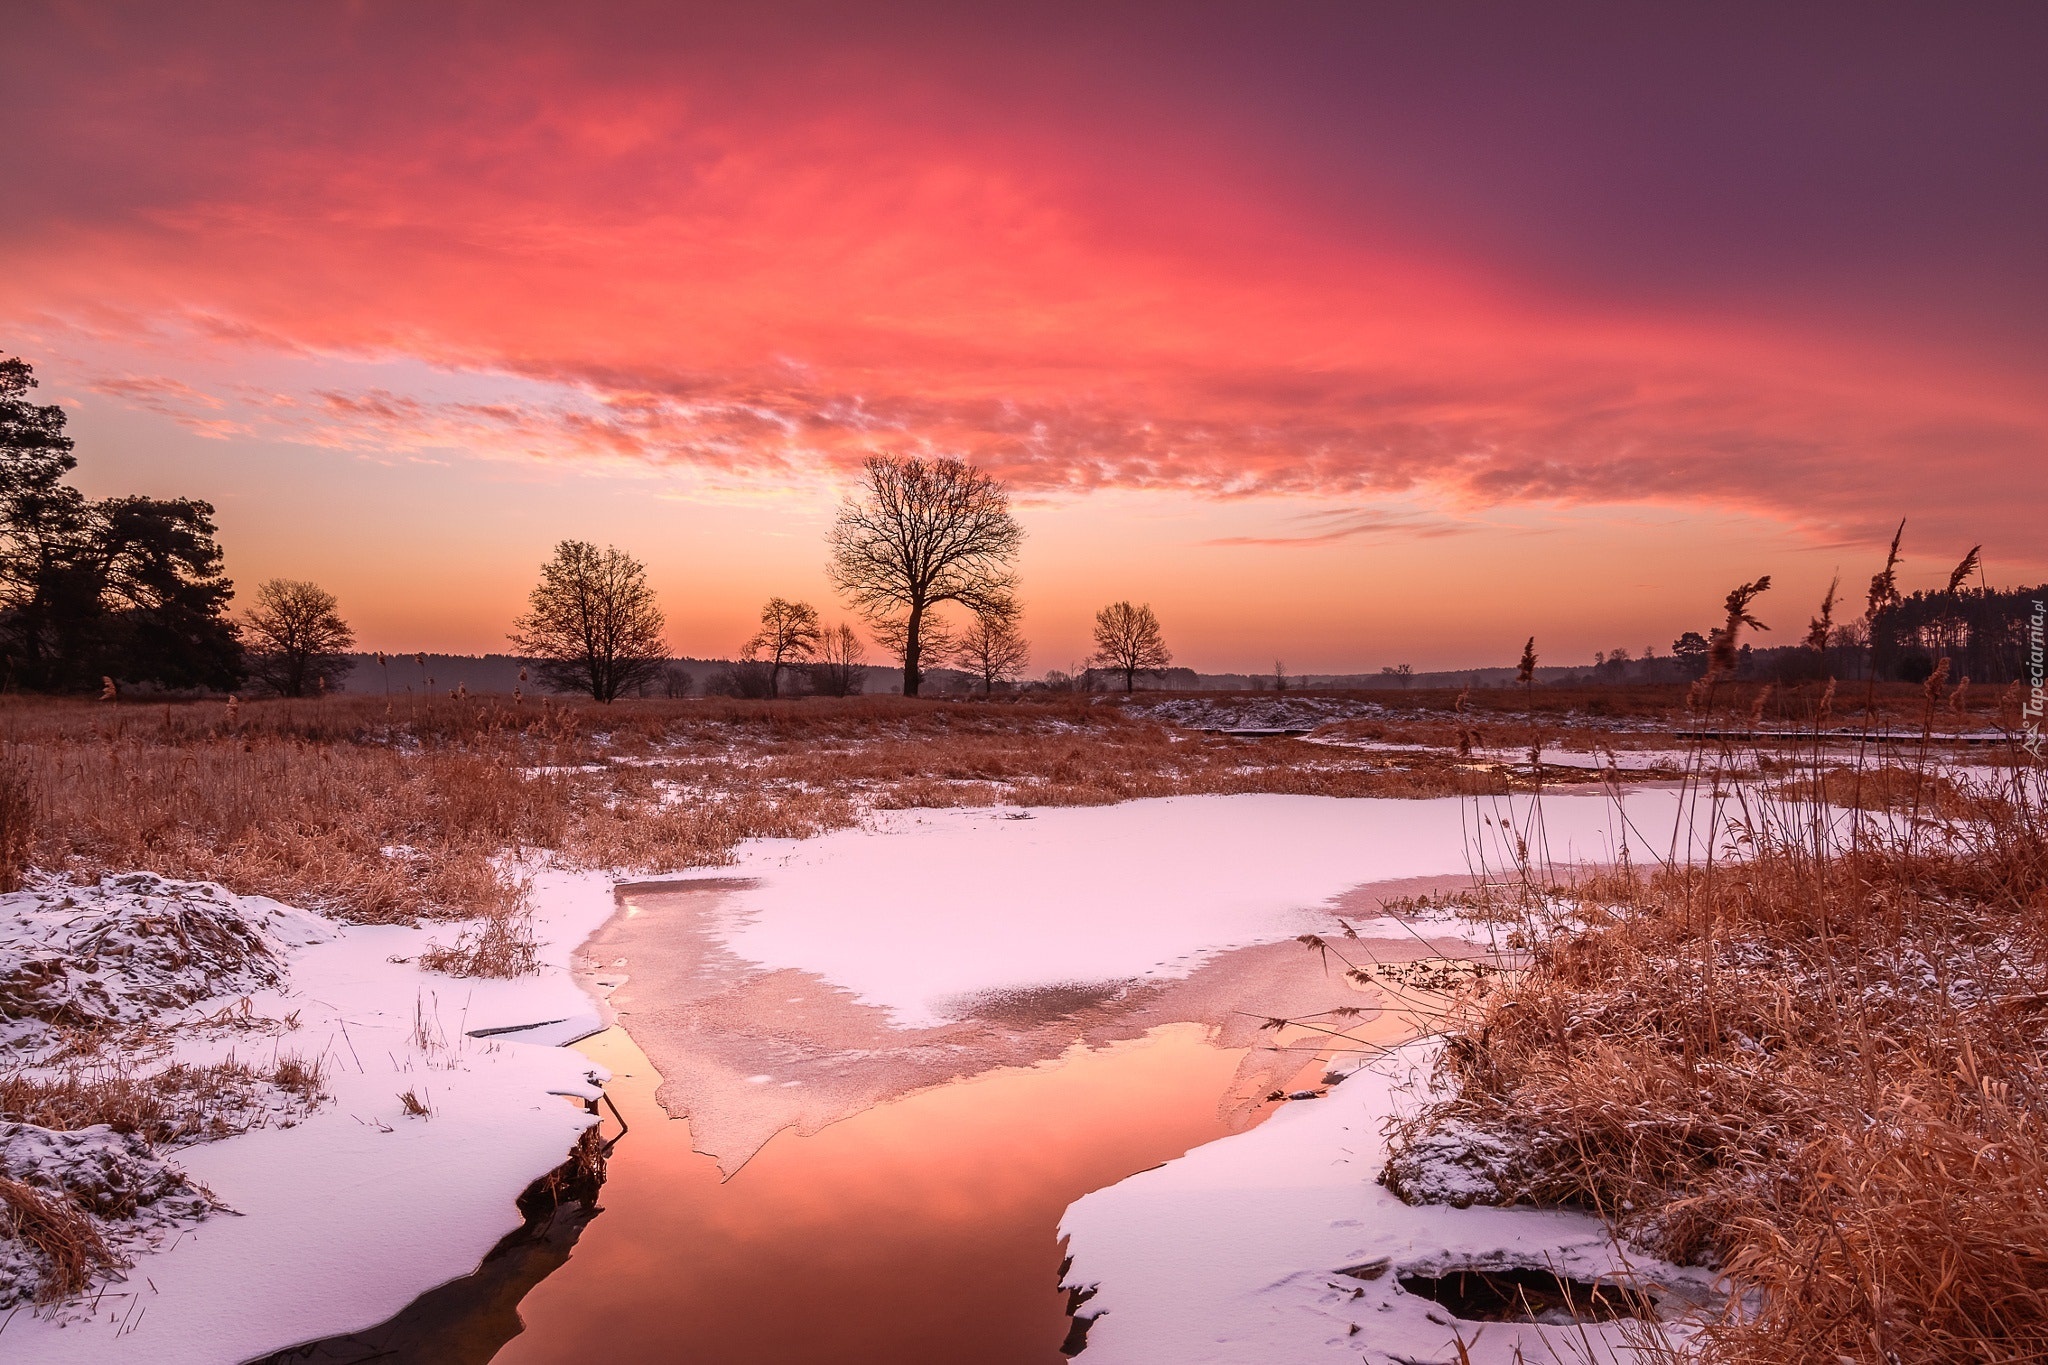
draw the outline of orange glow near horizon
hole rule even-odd
[[[1731,582],[1773,572],[1795,617],[1837,568],[1856,583],[1900,514],[1929,581],[1977,540],[2003,582],[2042,574],[2048,398],[2038,324],[1969,312],[1933,264],[1925,280],[1821,238],[1805,258],[1763,233],[1787,188],[1758,181],[1751,259],[1714,273],[1712,236],[1689,258],[1653,232],[1536,246],[1517,238],[1510,167],[1442,176],[1399,135],[1406,109],[1284,126],[1270,90],[1199,43],[1146,71],[1116,69],[1109,37],[1030,43],[931,20],[850,35],[632,19],[560,30],[524,12],[410,33],[403,12],[372,6],[350,18],[202,22],[191,32],[51,17],[3,60],[16,103],[50,110],[27,193],[0,219],[0,350],[23,355],[73,416],[87,488],[189,493],[217,503],[234,577],[313,576],[340,593],[368,647],[494,650],[549,544],[568,535],[616,543],[648,559],[681,654],[731,654],[761,598],[802,593],[826,603],[820,535],[848,471],[871,449],[959,452],[1011,482],[1031,533],[1022,570],[1037,670],[1074,661],[1098,602],[1124,596],[1157,604],[1182,661],[1205,669],[1447,667],[1504,662],[1533,629],[1561,662],[1700,625]],[[1648,192],[1616,172],[1586,215],[1605,231]],[[2040,251],[2021,242],[1983,269],[2032,290]],[[1951,271],[1996,233],[1923,252]]]

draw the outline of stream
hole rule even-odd
[[[1332,1040],[1316,1026],[1273,1031],[1271,1019],[1341,1019],[1383,1043],[1413,1029],[1375,985],[1346,977],[1344,953],[1378,964],[1487,954],[1485,941],[1382,919],[1384,903],[1467,885],[1470,874],[1428,872],[1463,861],[1459,804],[1266,798],[1155,802],[1085,811],[914,813],[883,832],[851,831],[764,851],[747,865],[681,880],[620,886],[616,913],[578,950],[578,977],[616,1023],[574,1045],[609,1074],[600,1132],[610,1145],[607,1178],[594,1199],[543,1200],[475,1273],[433,1290],[380,1326],[279,1352],[268,1361],[404,1365],[715,1362],[1055,1363],[1085,1343],[1062,1288],[1061,1215],[1079,1198],[1262,1121],[1279,1093],[1317,1084]],[[952,905],[919,892],[931,884],[984,887],[981,904]],[[1335,957],[1296,940],[1304,931],[1348,933]],[[1362,864],[1407,874],[1365,884],[1345,875]],[[1096,908],[1119,881],[1125,892],[1114,915]]]

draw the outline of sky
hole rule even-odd
[[[767,596],[802,597],[843,616],[824,574],[823,534],[860,461],[874,451],[962,455],[1007,481],[1028,536],[1019,566],[1035,671],[1080,661],[1095,608],[1118,598],[1152,603],[1181,662],[1204,670],[1450,668],[1510,662],[1532,632],[1547,663],[1654,645],[1709,623],[1729,586],[1772,573],[1759,614],[1794,639],[1835,573],[1864,584],[1903,515],[1907,588],[1937,583],[1979,541],[1994,586],[2048,578],[2048,15],[2040,4],[1545,4],[205,5],[13,4],[0,24],[0,353],[22,355],[70,415],[87,492],[198,496],[214,503],[235,581],[309,577],[336,592],[366,648],[493,651],[557,540],[613,543],[646,561],[679,654],[731,655]]]

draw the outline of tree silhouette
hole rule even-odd
[[[225,576],[210,504],[196,500],[129,497],[90,500],[63,480],[76,466],[62,408],[28,402],[36,380],[25,361],[0,360],[0,647],[5,683],[46,690],[98,689],[106,678],[181,688],[233,688],[243,675],[243,656],[236,628],[225,612],[234,588]]]
[[[1094,633],[1096,652],[1093,661],[1097,666],[1123,675],[1127,693],[1134,690],[1135,678],[1140,673],[1157,674],[1171,664],[1172,656],[1163,640],[1158,620],[1149,605],[1133,606],[1129,601],[1121,601],[1102,608],[1097,614]]]
[[[645,567],[632,557],[608,546],[604,551],[587,542],[562,541],[529,597],[529,612],[517,620],[509,638],[516,650],[535,659],[542,680],[557,691],[587,693],[605,703],[656,678],[666,661],[665,620],[645,582]]]
[[[815,661],[810,665],[812,687],[821,695],[841,697],[859,694],[863,689],[866,673],[866,650],[857,633],[847,624],[841,623],[824,631],[817,649]]]
[[[816,609],[802,602],[794,602],[776,597],[766,602],[761,615],[761,630],[744,646],[748,660],[759,658],[768,668],[769,696],[779,696],[779,678],[784,669],[806,662],[813,656],[821,640],[822,630]]]
[[[902,661],[904,694],[917,696],[926,662],[943,658],[947,650],[933,634],[932,607],[953,602],[976,615],[1013,606],[1015,583],[1011,567],[1024,533],[1009,512],[1006,488],[1001,483],[957,459],[875,455],[865,462],[862,488],[840,508],[829,537],[831,580],[873,627],[878,640]]]
[[[340,615],[335,596],[311,582],[273,578],[255,589],[254,603],[245,613],[243,623],[250,646],[251,674],[283,697],[298,697],[340,681],[355,664],[345,653],[356,643],[351,629]]]
[[[992,694],[994,686],[1018,679],[1028,663],[1030,646],[1017,630],[1018,614],[1014,609],[989,611],[978,615],[959,639],[955,661],[960,667],[982,679],[985,693]]]

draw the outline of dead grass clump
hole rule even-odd
[[[873,802],[874,809],[934,809],[981,806],[1000,804],[1009,791],[993,783],[932,778],[917,778],[891,784]]]
[[[1997,1097],[1995,1083],[1959,1113],[1927,1113],[1924,1102],[1940,1098],[1941,1085],[1890,1107],[1859,1132],[1832,1127],[1803,1149],[1776,1193],[1782,1204],[1761,1201],[1733,1211],[1739,1221],[1727,1273],[1762,1293],[1756,1316],[1723,1325],[1709,1340],[1709,1359],[1790,1365],[1814,1360],[2037,1361],[2048,1348],[2048,1150],[2042,1145],[2038,1117]]]
[[[162,1092],[130,1071],[112,1070],[71,1071],[53,1080],[24,1071],[0,1075],[0,1120],[25,1123],[54,1130],[72,1130],[104,1123],[123,1133],[139,1133],[153,1141],[168,1139],[175,1125]]]
[[[1845,809],[1870,812],[1919,810],[1929,814],[1967,817],[1972,812],[1973,798],[1959,784],[1943,775],[1900,763],[1833,768],[1793,778],[1772,790],[1775,795],[1792,799],[1809,799],[1817,793],[1829,804]],[[1776,770],[1783,771],[1788,765],[1780,764]],[[1767,773],[1775,769],[1759,765]]]
[[[0,893],[18,890],[30,863],[37,830],[39,802],[31,770],[11,752],[0,758]]]
[[[476,926],[463,932],[453,945],[431,945],[419,955],[420,965],[426,969],[460,977],[510,978],[527,975],[537,970],[537,948],[530,915],[520,913],[486,916]]]
[[[1530,910],[1522,886],[1488,883],[1477,886],[1417,895],[1386,897],[1380,903],[1381,913],[1406,920],[1414,920],[1453,915],[1483,923],[1520,923]]]
[[[115,1269],[121,1263],[90,1217],[73,1202],[59,1193],[47,1193],[14,1179],[0,1175],[0,1241],[13,1240],[27,1247],[40,1262],[34,1299],[37,1304],[53,1303],[88,1289],[94,1273]]]
[[[235,1060],[198,1064],[175,1062],[152,1072],[119,1065],[74,1068],[55,1074],[21,1070],[0,1074],[0,1119],[62,1132],[107,1124],[117,1133],[138,1135],[153,1146],[177,1145],[226,1137],[268,1123],[288,1124],[315,1108],[324,1097],[322,1061],[286,1055],[267,1072]]]
[[[280,1088],[300,1098],[302,1102],[311,1105],[324,1098],[324,1056],[308,1060],[296,1055],[288,1055],[280,1058],[270,1077]]]
[[[1870,823],[1819,836],[1795,811],[1751,813],[1746,862],[1608,874],[1600,886],[1561,889],[1604,910],[1529,929],[1531,968],[1464,997],[1441,1056],[1449,1095],[1394,1126],[1386,1183],[1405,1197],[1432,1189],[1433,1167],[1468,1148],[1487,1200],[1581,1206],[1607,1217],[1632,1244],[1673,1260],[1721,1267],[1739,1291],[1734,1314],[1698,1339],[1703,1358],[1743,1362],[2035,1360],[2048,1351],[2048,929],[2048,826],[2039,797],[2018,786],[2002,800],[1978,794],[1970,822]]]

